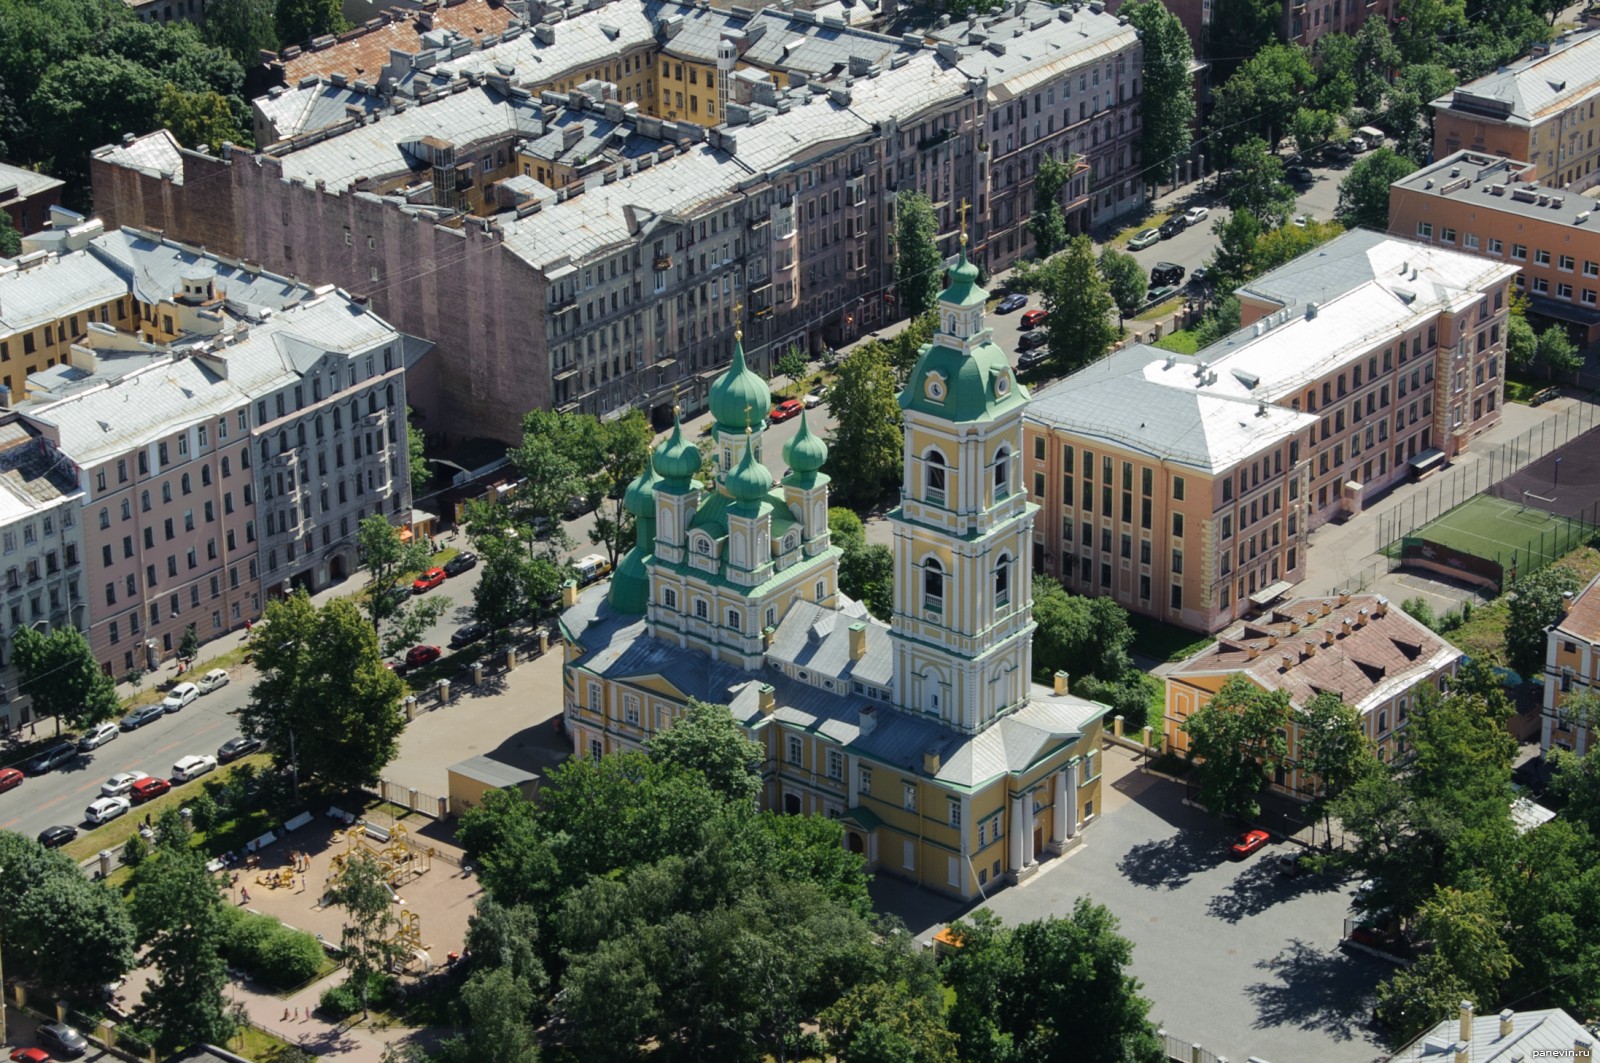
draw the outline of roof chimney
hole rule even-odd
[[[1054,673],[1054,693],[1059,696],[1067,695],[1069,692],[1069,673],[1059,670]]]
[[[1386,615],[1389,604],[1387,597],[1379,596],[1374,607],[1374,615],[1377,617],[1382,617]]]
[[[1351,634],[1354,626],[1352,620],[1347,616],[1342,619],[1341,624],[1341,633],[1347,636]]]
[[[1279,637],[1275,634],[1268,634],[1267,639],[1267,646],[1270,648],[1278,646]]]
[[[1474,1006],[1471,1001],[1461,1000],[1459,1007],[1460,1022],[1459,1027],[1459,1042],[1465,1042],[1470,1044],[1472,1037],[1472,1023],[1474,1011]],[[1461,1049],[1458,1043],[1458,1054]]]
[[[1329,600],[1322,600],[1320,607],[1320,615],[1327,616],[1331,614],[1332,602]]]
[[[940,750],[934,746],[923,750],[923,767],[924,773],[931,776],[937,774],[941,766],[941,759]]]
[[[877,721],[877,711],[874,705],[864,705],[858,711],[858,725],[860,736],[865,737],[874,733]]]
[[[849,626],[849,642],[850,660],[859,661],[865,656],[867,643],[865,622],[857,622]]]
[[[1317,641],[1313,638],[1305,640],[1304,645],[1304,656],[1308,658],[1315,656],[1317,649]]]
[[[1252,644],[1247,644],[1246,646],[1247,660],[1254,660],[1260,655],[1260,648]]]
[[[1338,597],[1339,604],[1342,605],[1348,604],[1350,597],[1349,592],[1341,590]]]
[[[763,683],[759,688],[759,703],[761,714],[769,717],[775,710],[775,688],[770,684]]]
[[[1281,658],[1283,670],[1286,671],[1292,669],[1297,659],[1291,654],[1283,654]]]
[[[1471,1063],[1470,1058],[1470,1048],[1471,1042],[1467,1040],[1460,1040],[1453,1046],[1453,1063]]]
[[[1499,1014],[1499,1026],[1498,1028],[1499,1036],[1503,1038],[1509,1036],[1513,1030],[1514,1011],[1508,1008],[1503,1010]]]
[[[1573,1059],[1593,1059],[1593,1054],[1592,1049],[1593,1041],[1580,1035],[1574,1038],[1573,1055]]]
[[[1568,615],[1573,607],[1574,599],[1574,595],[1570,590],[1562,593],[1562,600],[1560,609],[1562,617]]]

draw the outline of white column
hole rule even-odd
[[[1052,821],[1050,840],[1051,844],[1058,846],[1066,839],[1066,821],[1070,814],[1070,799],[1065,771],[1054,773],[1052,780],[1054,810]]]
[[[1022,803],[1024,822],[1023,853],[1024,857],[1020,867],[1031,867],[1035,863],[1034,844],[1033,838],[1036,820],[1034,809],[1034,800],[1032,792],[1023,795]]]
[[[1024,797],[1016,797],[1012,799],[1009,829],[1009,857],[1010,869],[1013,873],[1018,872],[1024,867],[1023,857]]]
[[[1071,840],[1077,833],[1077,805],[1076,794],[1078,775],[1078,762],[1075,757],[1067,766],[1064,776],[1065,804],[1063,812],[1066,839]]]

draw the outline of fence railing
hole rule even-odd
[[[1228,1063],[1227,1058],[1218,1055],[1198,1043],[1191,1043],[1173,1035],[1163,1029],[1157,1031],[1157,1035],[1164,1043],[1164,1051],[1167,1059],[1175,1063]]]

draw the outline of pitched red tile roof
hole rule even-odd
[[[292,58],[281,58],[286,84],[293,86],[306,78],[342,73],[352,81],[359,79],[376,83],[392,49],[413,53],[423,50],[422,34],[428,31],[419,15],[426,13],[397,10],[385,13],[392,21],[372,29],[362,28],[347,33],[336,43],[318,50],[303,49]],[[442,5],[431,11],[433,30],[452,30],[476,41],[488,35],[502,33],[515,16],[497,0],[463,0],[446,6]]]

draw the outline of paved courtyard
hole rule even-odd
[[[1387,1056],[1370,1022],[1376,984],[1393,969],[1381,961],[1337,948],[1350,893],[1349,883],[1324,876],[1284,879],[1273,866],[1275,856],[1298,849],[1280,841],[1241,862],[1229,860],[1226,849],[1237,828],[1183,804],[1183,786],[1134,771],[1132,754],[1110,747],[1106,751],[1107,813],[1086,831],[1083,844],[1020,886],[1002,890],[984,904],[1012,924],[1069,912],[1078,897],[1086,895],[1111,909],[1134,946],[1132,970],[1153,1002],[1152,1017],[1171,1034],[1239,1063],[1253,1057],[1271,1063],[1362,1063]],[[880,904],[902,914],[919,940],[927,940],[938,924],[959,914],[932,894],[886,882],[874,890]]]

